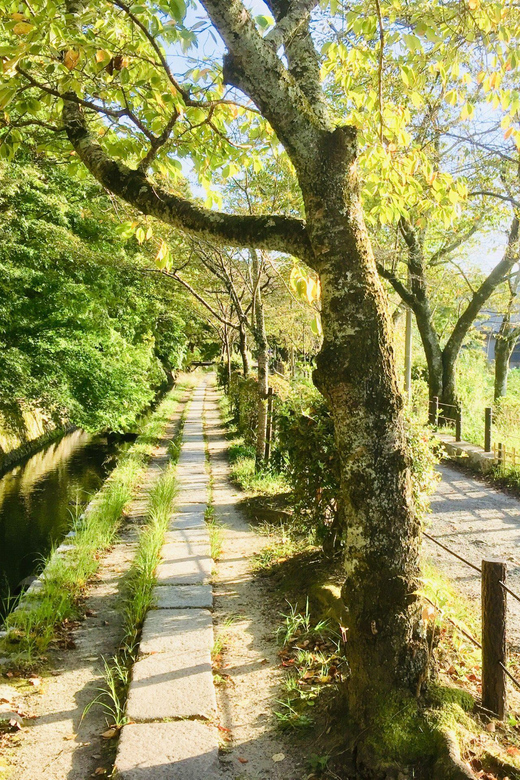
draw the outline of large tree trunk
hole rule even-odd
[[[252,271],[254,290],[254,333],[257,352],[258,374],[258,405],[256,447],[256,465],[257,469],[261,467],[265,460],[265,449],[267,426],[267,407],[269,376],[268,351],[268,343],[265,325],[265,316],[260,284],[260,264],[257,250],[251,249]]]
[[[324,340],[313,379],[328,401],[334,418],[336,442],[341,459],[341,502],[345,508],[346,528],[344,601],[347,608],[347,652],[350,671],[348,694],[350,717],[360,731],[376,726],[383,707],[397,696],[417,695],[427,672],[427,652],[421,626],[418,595],[420,525],[414,510],[411,492],[410,465],[406,444],[402,406],[395,370],[388,311],[364,222],[355,179],[355,130],[338,127],[323,146],[316,177],[309,176],[307,171],[299,172],[312,246],[318,258],[322,290],[322,313]]]

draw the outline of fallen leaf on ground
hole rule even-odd
[[[285,760],[285,755],[282,753],[278,753],[272,756],[272,761],[277,763],[282,761]]]
[[[238,761],[243,764],[248,763],[248,759],[242,758],[243,757],[238,757]]]
[[[111,739],[115,737],[119,731],[115,728],[109,728],[109,729],[104,732],[103,732],[101,736],[106,739]]]
[[[94,775],[106,775],[107,773],[107,772],[106,768],[102,767],[99,767],[95,770]]]

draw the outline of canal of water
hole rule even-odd
[[[25,580],[39,571],[44,558],[65,536],[74,520],[102,484],[116,463],[118,454],[124,443],[123,438],[113,434],[93,437],[80,430],[76,430],[53,442],[15,466],[0,478],[0,617],[8,611],[11,596],[19,592]]]

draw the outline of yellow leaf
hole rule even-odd
[[[101,50],[101,49],[96,52],[96,62],[98,63],[110,61],[111,57],[111,55],[105,50]]]
[[[153,232],[151,227],[148,227],[146,231],[145,238],[147,240],[148,240],[153,236]]]
[[[71,49],[65,53],[63,62],[67,69],[72,70],[76,67],[80,56],[79,52]]]
[[[13,30],[14,34],[19,35],[23,35],[29,33],[33,29],[33,25],[27,22],[20,21],[14,26]]]
[[[168,263],[170,254],[168,246],[162,239],[161,243],[155,259],[156,264],[160,269],[165,268]]]
[[[11,18],[16,21],[22,21],[26,22],[28,21],[23,13],[11,13]]]
[[[480,0],[468,0],[468,8],[471,10],[476,10],[480,5]]]
[[[319,314],[316,314],[311,323],[311,329],[313,333],[317,336],[321,336],[322,334],[321,318],[320,318]]]
[[[306,292],[307,301],[311,304],[315,298],[315,289],[316,285],[315,281],[311,278],[307,279]]]
[[[294,265],[291,271],[290,276],[290,285],[294,292],[297,292],[297,286],[298,282],[301,278],[301,272],[298,266]]]

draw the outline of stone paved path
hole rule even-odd
[[[212,677],[211,650],[213,643],[211,579],[212,563],[208,530],[204,520],[208,497],[208,478],[205,461],[205,445],[203,431],[203,408],[206,385],[204,379],[196,389],[187,415],[177,473],[179,489],[176,506],[162,551],[162,560],[157,569],[156,609],[149,612],[144,624],[138,659],[134,666],[126,712],[132,722],[123,728],[116,761],[117,776],[123,780],[217,780],[219,775],[217,730],[215,726],[216,700]]]
[[[508,563],[508,586],[520,595],[520,501],[458,470],[442,464],[439,468],[442,478],[436,491],[431,500],[431,515],[427,520],[427,531],[444,544],[475,565],[480,566],[483,558],[500,558]],[[429,558],[452,580],[457,584],[460,590],[472,599],[480,599],[480,575],[475,571],[444,551],[432,542],[424,540]],[[508,636],[513,645],[520,645],[520,603],[509,597]],[[480,602],[476,608],[480,609]]]

